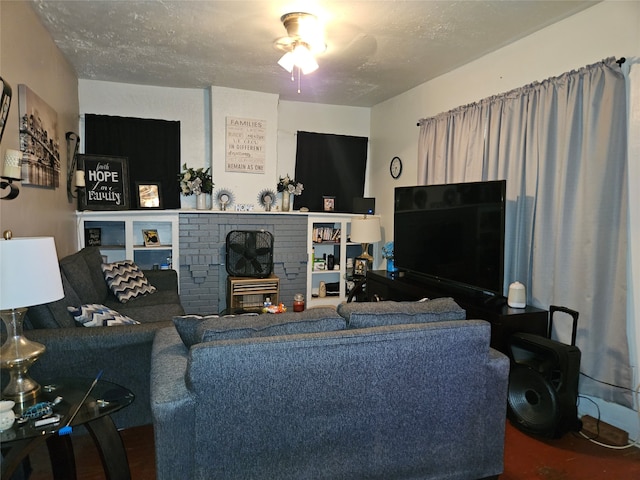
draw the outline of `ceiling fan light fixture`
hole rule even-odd
[[[281,67],[290,73],[292,72],[295,65],[294,64],[294,56],[292,52],[287,52],[279,59],[278,63]]]
[[[303,74],[308,74],[313,72],[319,68],[318,64],[311,52],[305,44],[299,43],[294,48],[292,53],[294,60],[294,64],[299,67]]]
[[[322,27],[316,16],[312,14],[304,12],[293,12],[282,15],[281,20],[287,32],[288,37],[294,41],[305,43],[312,54],[316,54],[323,53],[326,49],[326,44],[324,40],[324,36]]]
[[[275,46],[286,53],[278,61],[279,65],[291,74],[296,66],[304,75],[314,72],[319,66],[313,55],[324,52],[326,49],[323,32],[316,16],[310,13],[298,12],[293,12],[282,15],[281,20],[287,31],[287,36],[279,39],[275,42]]]

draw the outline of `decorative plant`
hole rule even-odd
[[[393,260],[394,258],[394,244],[395,243],[392,241],[386,242],[382,248],[382,254],[383,258]]]
[[[189,167],[185,163],[183,166],[183,171],[178,177],[180,184],[181,193],[186,196],[203,193],[212,193],[214,184],[212,180],[212,176],[209,168],[200,168],[196,169]]]
[[[300,195],[303,190],[303,184],[295,180],[290,178],[288,174],[284,177],[280,177],[279,181],[277,185],[277,192],[287,192],[294,195]]]

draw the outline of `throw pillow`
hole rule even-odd
[[[454,320],[462,320],[466,318],[466,311],[459,306],[452,298],[446,297],[429,300],[414,302],[397,302],[393,301],[344,303],[338,306],[337,310],[340,315],[346,319],[349,328],[363,328],[398,324],[419,323]]]
[[[140,323],[101,304],[86,304],[79,307],[66,307],[77,323],[85,327],[108,326],[138,324]]]
[[[200,342],[200,338],[197,331],[199,326],[203,321],[220,317],[217,315],[202,316],[196,315],[184,315],[184,316],[173,317],[173,322],[179,335],[185,346],[190,347],[195,344]]]
[[[114,295],[122,304],[140,295],[155,293],[156,288],[150,284],[148,280],[144,274],[135,263],[129,260],[116,262],[102,264],[102,268],[106,281]]]
[[[190,315],[174,318],[174,323],[184,343],[188,347],[200,342],[234,339],[284,335],[303,333],[314,333],[346,329],[346,321],[335,313],[335,309],[329,308],[308,309],[304,313],[290,312],[272,315],[268,314],[259,315],[251,314],[249,319],[246,315],[211,316],[201,317],[194,315]]]

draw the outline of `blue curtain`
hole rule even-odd
[[[595,64],[421,121],[419,149],[419,180],[425,184],[502,179],[507,179],[507,229],[505,243],[505,293],[509,283],[517,280],[527,284],[528,303],[544,308],[554,305],[562,305],[580,312],[576,342],[582,353],[580,392],[631,407],[631,389],[632,378],[627,337],[627,258],[628,222],[626,94],[624,77],[618,64],[611,58]],[[570,344],[571,323],[560,318],[554,322],[554,338]]]

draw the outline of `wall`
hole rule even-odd
[[[60,187],[54,190],[28,186],[20,187],[19,196],[13,200],[0,202],[0,232],[10,228],[15,236],[54,236],[59,257],[75,252],[75,219],[73,214],[76,203],[68,203],[66,189],[67,149],[64,135],[68,131],[78,132],[77,118],[79,109],[77,79],[74,70],[61,54],[27,2],[2,2],[0,4],[0,76],[12,86],[13,94],[8,120],[0,147],[0,158],[4,159],[6,149],[19,149],[19,113],[17,93],[18,84],[25,84],[58,113],[58,133],[61,151]]]
[[[369,137],[370,125],[370,113],[371,109],[359,107],[347,107],[331,105],[309,104],[297,102],[281,101],[279,105],[278,152],[278,174],[282,176],[287,174],[294,175],[295,167],[297,136],[298,131],[365,137]],[[368,180],[365,180],[365,196],[371,195],[368,189]],[[367,179],[371,172],[367,171]]]
[[[135,85],[80,79],[78,88],[81,115],[94,114],[179,121],[181,126],[181,165],[187,162],[188,166],[199,167],[211,164],[211,152],[209,132],[211,123],[209,109],[209,91],[201,89],[185,89]],[[185,207],[195,208],[195,196],[183,197]],[[80,152],[85,152],[82,145]]]
[[[393,190],[398,186],[417,184],[417,146],[419,130],[416,124],[420,118],[429,117],[444,111],[575,69],[611,56],[628,58],[640,56],[640,2],[606,1],[540,31],[376,106],[372,109],[371,132],[371,191],[375,192],[377,210],[382,216],[383,240],[391,240],[393,235]],[[635,278],[635,295],[631,289],[629,314],[632,364],[640,365],[640,354],[637,347],[640,343],[640,279]],[[637,413],[616,406],[601,404],[603,420],[628,430],[634,439],[639,437]],[[640,219],[637,214],[631,220],[630,246],[640,250]],[[397,181],[390,178],[389,163],[395,154],[403,159],[403,173]],[[639,158],[630,158],[637,166]],[[583,402],[580,408],[584,408],[590,402]]]
[[[89,80],[79,80],[79,98],[81,115],[88,113],[172,120],[179,120],[181,124],[181,162],[194,167],[213,166],[214,191],[223,188],[231,190],[237,203],[257,204],[258,194],[264,189],[275,190],[279,175],[294,174],[296,135],[297,130],[358,136],[369,136],[369,108],[321,105],[298,102],[279,102],[277,95],[219,87],[202,90],[198,89],[182,89],[124,84]],[[266,165],[264,174],[225,172],[224,162],[226,139],[226,116],[265,120],[267,124]],[[193,208],[196,200],[192,197],[182,197],[182,207]]]

